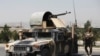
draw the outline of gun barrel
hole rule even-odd
[[[51,17],[55,17],[64,15],[69,14],[72,12],[67,12],[67,11],[64,13],[53,15],[51,15]]]

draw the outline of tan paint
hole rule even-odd
[[[72,25],[72,40],[74,37],[74,25]]]
[[[65,25],[60,19],[56,18],[51,18],[52,21],[56,27],[57,28],[65,28],[66,26]]]

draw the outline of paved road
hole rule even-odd
[[[93,47],[93,51],[92,56],[100,56],[100,48],[97,48]],[[84,48],[85,47],[77,47],[79,48],[78,53],[82,55],[82,56],[86,56],[86,54]]]
[[[100,48],[93,48],[93,55],[91,56],[100,56]],[[79,47],[79,48],[78,52],[79,50],[79,55],[74,55],[77,56],[87,56],[84,54],[86,54],[83,47]],[[0,46],[0,56],[6,56],[5,49],[4,51],[4,46]]]
[[[5,53],[4,47],[0,47],[0,56],[6,56]]]
[[[83,41],[82,40],[78,40],[78,45],[83,45]],[[95,41],[95,45],[98,46],[100,46],[100,41]]]

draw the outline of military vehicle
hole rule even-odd
[[[47,11],[45,12],[37,12],[32,14],[32,17],[30,21],[30,25],[32,30],[31,32],[26,32],[20,31],[19,38],[20,36],[20,40],[15,41],[7,44],[5,48],[7,56],[14,56],[12,55],[19,56],[17,55],[22,56],[39,56],[37,55],[46,56],[57,56],[62,55],[60,56],[65,55],[70,56],[72,52],[71,49],[72,49],[71,40],[72,40],[71,36],[71,32],[68,32],[67,28],[66,30],[66,27],[62,21],[58,18],[57,18],[58,16],[68,14],[69,12],[64,13],[55,15],[54,16],[51,12]]]

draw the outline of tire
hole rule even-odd
[[[72,47],[68,45],[68,51],[67,49],[68,53],[67,51],[66,56],[72,56]]]
[[[13,56],[11,52],[6,52],[6,56]]]
[[[50,50],[46,48],[44,49],[42,49],[41,54],[41,56],[51,56]]]
[[[64,53],[69,53],[69,47],[70,49],[69,45],[66,45],[64,49]]]

